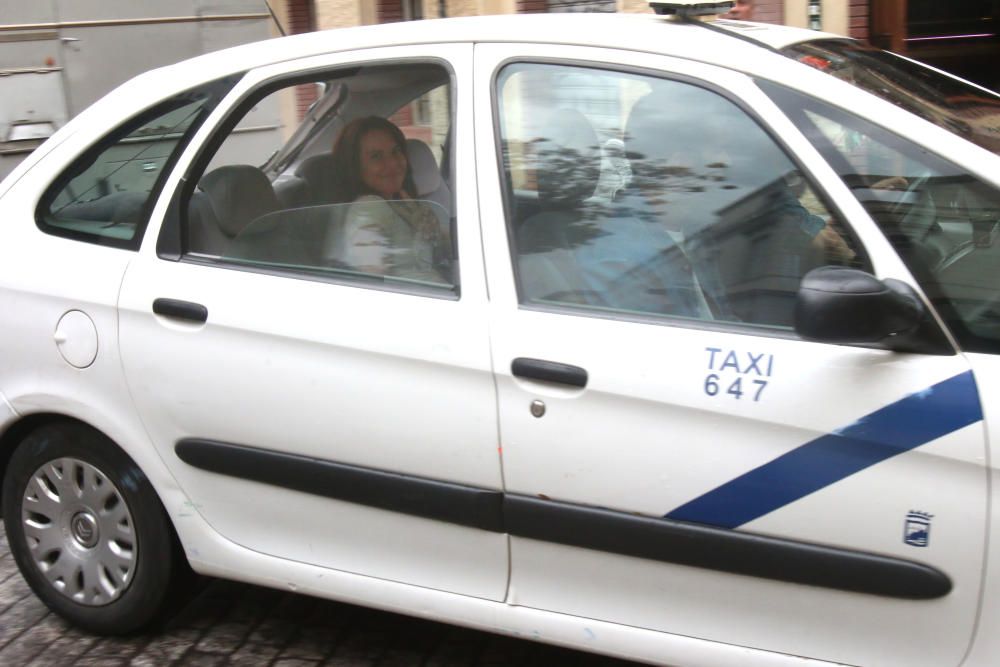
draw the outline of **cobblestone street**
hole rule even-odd
[[[8,550],[5,532],[0,524],[0,665],[14,667],[70,666],[204,666],[225,665],[291,667],[334,666],[338,667],[397,666],[417,665],[425,667],[535,665],[626,667],[633,664],[534,643],[319,599],[213,579],[192,593],[191,600],[157,633],[126,638],[100,638],[77,631],[55,616],[30,592]]]

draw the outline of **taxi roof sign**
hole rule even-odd
[[[649,2],[650,6],[656,14],[681,18],[697,17],[723,14],[729,12],[733,7],[735,3],[731,0],[710,1],[700,0],[675,0],[671,2]]]

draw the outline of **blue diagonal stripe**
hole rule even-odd
[[[925,444],[983,419],[979,396],[972,372],[966,372],[888,405],[833,433],[819,437],[690,501],[667,514],[667,518],[729,528],[736,528],[882,461]]]

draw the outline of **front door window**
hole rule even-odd
[[[1000,354],[1000,284],[997,279],[997,268],[1000,264],[1000,191],[954,163],[937,156],[898,135],[850,113],[781,87],[762,83],[765,90],[787,112],[837,172],[886,235],[964,349],[974,352]]]
[[[558,307],[634,317],[675,318],[791,329],[798,284],[809,269],[831,264],[868,268],[867,260],[839,218],[811,186],[806,176],[767,132],[737,104],[718,93],[693,84],[638,75],[566,66],[519,64],[504,68],[499,80],[500,129],[506,170],[510,235],[515,255],[521,302],[530,307]]]

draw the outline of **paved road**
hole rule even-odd
[[[239,665],[243,667],[376,667],[466,667],[547,666],[630,667],[629,663],[339,603],[213,579],[192,595],[191,601],[156,634],[124,638],[100,638],[74,630],[40,603],[23,581],[8,550],[6,537],[0,524],[0,666],[112,667],[129,665],[145,667]]]

